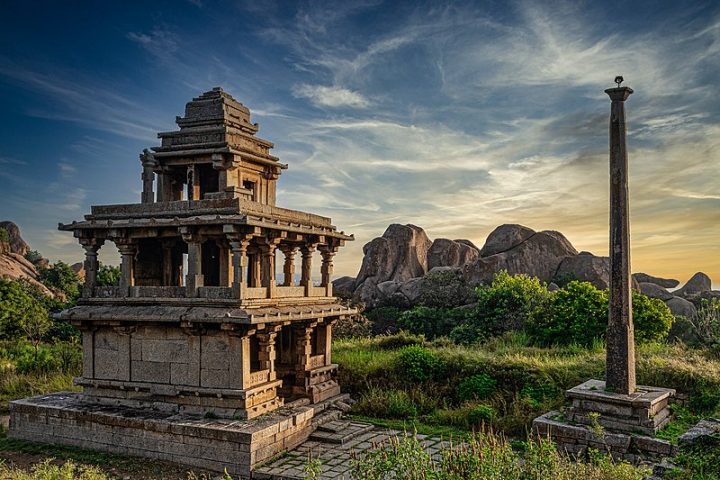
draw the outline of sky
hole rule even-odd
[[[685,280],[698,270],[720,283],[720,94],[720,1],[496,1],[470,2],[370,1],[304,2],[179,0],[144,2],[2,2],[0,18],[0,219],[18,222],[27,241],[51,260],[81,261],[82,251],[70,233],[57,231],[57,223],[81,219],[91,205],[140,202],[141,149],[159,145],[156,132],[176,129],[175,120],[190,99],[218,85],[251,109],[261,137],[276,143],[273,153],[290,166],[279,179],[277,205],[330,216],[337,227],[356,236],[336,257],[335,275],[356,275],[364,245],[392,223],[410,223],[423,227],[431,238],[469,239],[481,247],[490,231],[502,223],[519,223],[537,230],[559,230],[579,249],[606,256],[608,248],[608,97],[603,92],[619,73],[636,92],[627,101],[633,270]],[[118,264],[117,252],[105,246],[100,260]]]

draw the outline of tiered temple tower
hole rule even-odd
[[[94,206],[82,221],[59,225],[60,230],[71,231],[85,250],[85,285],[78,305],[58,315],[79,327],[83,335],[83,374],[76,382],[84,387],[85,399],[102,404],[162,408],[172,411],[249,419],[276,409],[288,401],[303,398],[318,403],[341,393],[336,379],[337,367],[331,360],[331,334],[333,322],[356,311],[337,302],[332,293],[333,256],[352,236],[338,231],[327,217],[276,207],[276,183],[285,165],[269,153],[273,144],[256,136],[258,125],[251,122],[249,109],[217,87],[187,103],[184,117],[177,117],[178,131],[160,133],[161,145],[141,154],[143,188],[140,204]],[[113,243],[121,254],[121,281],[117,287],[97,287],[98,251],[104,244]],[[321,263],[319,284],[313,283],[313,262],[318,256]],[[277,281],[277,259],[282,258],[282,281]],[[296,259],[301,260],[299,282],[296,273]]]

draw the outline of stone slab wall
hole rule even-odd
[[[208,331],[201,335],[195,335],[178,327],[141,326],[136,328],[118,328],[102,326],[94,330],[88,330],[83,333],[84,362],[83,379],[90,381],[94,379],[210,388],[243,389],[241,339],[222,331]]]

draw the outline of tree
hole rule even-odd
[[[120,281],[121,272],[119,266],[105,265],[101,264],[98,270],[97,277],[97,286],[118,286]]]
[[[27,312],[21,324],[22,329],[28,339],[33,343],[35,350],[35,361],[37,364],[39,344],[52,325],[47,313],[40,305],[34,304],[35,306],[32,311]]]
[[[26,327],[34,332],[41,328],[42,319],[49,323],[47,310],[43,304],[35,298],[24,282],[4,278],[0,278],[0,339],[16,339],[26,332]]]
[[[69,265],[61,261],[59,261],[48,267],[40,269],[38,279],[46,286],[53,291],[61,293],[65,295],[68,302],[74,302],[79,296],[81,291],[82,283],[77,273],[73,271]]]

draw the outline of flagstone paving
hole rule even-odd
[[[349,420],[337,420],[323,425],[304,443],[297,448],[255,469],[253,473],[253,479],[270,480],[301,480],[305,478],[304,470],[309,458],[320,460],[322,472],[318,478],[324,480],[351,479],[352,458],[361,457],[366,452],[395,436],[403,436],[403,432],[376,427],[366,424]],[[441,448],[449,446],[449,442],[440,438],[418,434],[417,436],[430,455],[437,455]]]

